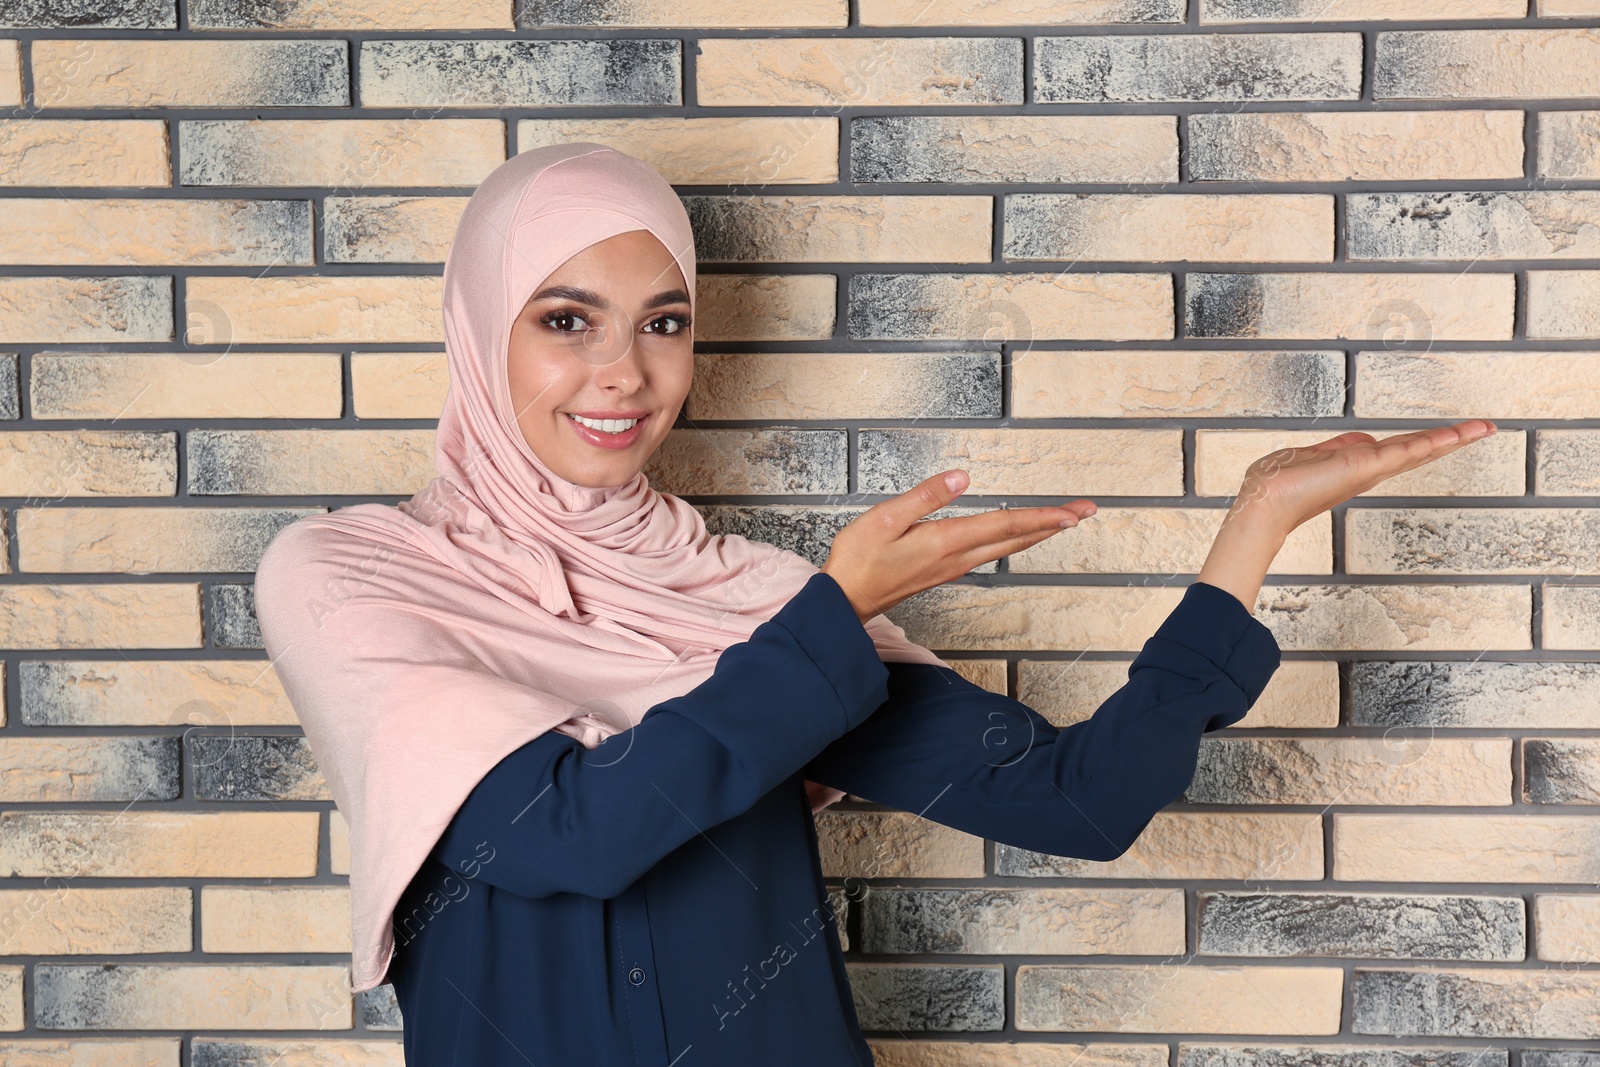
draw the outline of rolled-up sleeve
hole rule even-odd
[[[830,744],[804,768],[808,779],[990,839],[1045,854],[1100,860],[1116,859],[1137,839],[1155,813],[1181,796],[1193,779],[1202,734],[1239,722],[1259,697],[1282,659],[1275,637],[1234,595],[1207,583],[1194,582],[1130,664],[1127,681],[1086,720],[1059,729],[1024,703],[975,685],[950,668],[924,664],[889,663],[888,699],[867,721]]]

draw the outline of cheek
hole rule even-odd
[[[562,403],[575,384],[567,379],[581,378],[581,371],[573,371],[570,359],[559,358],[558,354],[540,350],[537,346],[513,344],[508,353],[508,386],[514,409],[522,418],[533,412],[548,410]]]

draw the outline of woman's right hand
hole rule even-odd
[[[935,474],[904,494],[877,504],[839,531],[821,568],[838,582],[863,622],[915,594],[960,577],[976,567],[1031,546],[1095,513],[1095,504],[1083,498],[1063,506],[992,510],[981,514],[923,521],[925,516],[953,502],[969,483],[965,472],[958,469]]]

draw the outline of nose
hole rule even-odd
[[[630,324],[624,323],[617,325],[607,323],[585,335],[583,357],[593,369],[596,384],[603,388],[613,388],[625,395],[635,392],[642,384],[644,376],[643,354]]]

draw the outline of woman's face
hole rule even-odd
[[[543,281],[512,325],[508,353],[508,378],[514,416],[531,449],[558,475],[578,485],[601,488],[622,485],[635,477],[670,430],[690,388],[693,366],[689,295],[681,269],[663,244],[647,230],[633,230],[599,241],[574,255]],[[620,423],[588,428],[571,417],[575,414]]]

